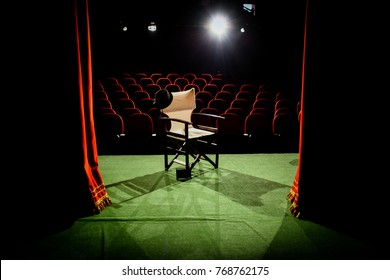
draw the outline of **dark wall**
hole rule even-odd
[[[386,185],[387,177],[385,153],[388,139],[377,130],[386,123],[380,103],[380,93],[387,82],[377,64],[382,62],[386,51],[383,44],[384,25],[380,23],[380,7],[361,4],[350,5],[331,2],[321,3],[309,0],[307,47],[303,105],[304,115],[301,162],[301,205],[310,218],[333,226],[339,230],[345,231],[373,242],[380,242],[384,247],[386,221],[389,191]]]
[[[205,72],[214,73],[221,70],[227,77],[235,79],[250,79],[274,81],[283,86],[289,86],[297,90],[300,86],[303,38],[304,8],[304,1],[256,1],[256,11],[254,15],[243,10],[241,2],[223,1],[204,1],[193,1],[180,3],[171,1],[163,2],[149,1],[135,4],[117,0],[104,3],[91,3],[91,21],[93,45],[94,65],[97,73],[116,70],[154,72],[160,71]],[[246,26],[247,31],[242,34],[237,31],[221,43],[210,37],[204,26],[211,15],[220,11],[224,11],[230,16],[232,24]],[[147,33],[146,26],[153,18],[159,26],[156,34]],[[124,24],[130,27],[126,33],[120,29]]]

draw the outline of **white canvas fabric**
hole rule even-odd
[[[190,89],[185,91],[176,92],[172,92],[173,99],[170,105],[161,111],[171,118],[179,119],[184,121],[191,122],[191,115],[193,111],[196,107],[195,94],[195,88]],[[201,137],[214,134],[215,133],[195,128],[189,125],[189,139],[194,138]],[[183,123],[172,121],[170,131],[175,133],[184,135],[185,124]]]
[[[191,117],[192,111],[196,108],[195,95],[195,88],[193,88],[184,91],[172,92],[173,99],[171,104],[167,108],[163,109],[163,113],[164,113],[173,119],[178,119],[186,121],[191,123]],[[189,125],[188,130],[188,138],[194,138],[201,137],[214,134],[213,132],[195,128]],[[184,129],[185,125],[183,123],[172,121],[171,126],[170,132],[172,132],[183,135],[185,134]]]

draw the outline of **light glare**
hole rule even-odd
[[[228,29],[228,24],[226,18],[220,15],[216,16],[210,21],[209,28],[212,33],[220,37],[225,35]]]
[[[152,32],[155,32],[157,29],[156,23],[155,22],[151,22],[149,26],[148,24],[148,30]]]

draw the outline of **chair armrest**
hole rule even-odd
[[[195,112],[191,114],[193,115],[204,116],[206,116],[211,117],[215,119],[225,119],[225,117],[218,115],[206,113]]]
[[[190,125],[191,123],[192,125],[192,123],[182,119],[173,118],[165,117],[160,117],[161,120],[174,121]]]
[[[216,125],[218,120],[223,120],[226,118],[225,117],[218,115],[206,113],[201,113],[197,112],[199,113],[192,113],[192,116],[199,117],[199,118],[204,117],[202,118],[207,118],[208,122],[207,124],[197,123],[192,123],[195,128],[201,129],[216,133],[218,132],[218,129]]]
[[[225,117],[213,114],[203,113],[192,113],[192,115],[195,115],[209,117],[216,119],[225,119]],[[183,123],[193,124],[194,123],[186,121],[182,119],[181,119],[166,117],[160,117],[160,119],[164,120],[168,120],[175,121]]]

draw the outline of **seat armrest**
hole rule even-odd
[[[173,118],[165,117],[160,117],[161,120],[174,121],[190,125],[191,123],[192,125],[192,123],[182,119]]]
[[[225,117],[218,115],[206,113],[205,113],[196,112],[192,113],[192,115],[205,116],[211,117],[217,119],[225,119]]]
[[[201,118],[205,118],[209,121],[208,122],[207,124],[202,123],[198,123],[195,121],[193,121],[192,126],[196,128],[205,130],[216,133],[218,132],[218,128],[217,128],[216,124],[218,120],[223,120],[226,118],[225,117],[218,115],[206,113],[202,113],[198,112],[199,113],[192,113],[192,116],[196,118],[199,118],[199,121]]]

